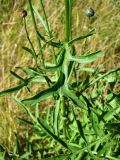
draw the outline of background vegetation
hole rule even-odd
[[[101,58],[96,62],[91,64],[91,68],[99,67],[102,72],[107,71],[107,70],[120,67],[120,31],[120,26],[119,28],[120,20],[120,6],[119,1],[111,0],[103,0],[94,2],[93,0],[84,0],[86,1],[79,0],[75,0],[73,10],[73,36],[78,35],[82,35],[86,33],[89,29],[96,28],[96,34],[89,39],[85,40],[75,43],[77,52],[78,53],[84,54],[90,51],[102,50],[103,53]],[[0,0],[0,16],[1,14],[0,23],[0,51],[1,57],[0,61],[1,69],[0,68],[1,80],[0,85],[1,91],[3,88],[7,88],[19,83],[19,81],[15,80],[10,74],[9,70],[15,70],[15,66],[21,66],[25,67],[30,65],[28,64],[34,65],[32,57],[28,56],[26,52],[22,48],[22,46],[27,46],[28,42],[26,38],[26,35],[23,24],[23,20],[20,15],[19,11],[20,7],[24,7],[28,11],[27,22],[28,29],[33,43],[36,49],[38,49],[35,40],[35,36],[33,27],[31,24],[32,22],[29,9],[27,3],[23,1],[8,1]],[[6,145],[10,150],[14,143],[14,133],[19,132],[23,134],[25,130],[25,126],[15,119],[19,116],[25,117],[23,112],[12,99],[11,94],[6,97],[0,97],[0,137],[2,137],[0,143]],[[60,39],[64,39],[64,25],[63,27],[64,19],[64,8],[63,1],[57,0],[45,0],[45,6],[46,12],[55,38]],[[85,15],[85,11],[90,5],[95,11],[95,16],[90,19]],[[116,94],[120,93],[119,92],[119,82],[117,81],[114,88]],[[18,91],[17,96],[24,97],[26,91],[23,90],[19,92]],[[43,111],[43,107],[49,105],[47,104],[52,103],[48,101],[43,104],[41,102],[41,111]],[[52,57],[48,54],[48,50],[46,48],[46,59],[50,59]],[[34,86],[35,91],[38,91],[38,86]],[[41,11],[40,5],[37,5],[38,10]],[[22,140],[22,134],[21,137]]]

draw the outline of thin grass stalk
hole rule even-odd
[[[35,19],[33,10],[31,0],[28,0],[30,8],[31,14],[32,19],[35,31],[36,31],[36,35],[38,44],[38,47],[41,48],[41,47],[41,43],[37,33],[38,30],[37,25]],[[43,54],[41,49],[40,50],[40,57],[43,68],[44,66],[44,59]]]
[[[48,20],[45,9],[44,5],[42,0],[40,0],[40,4],[41,4],[43,10],[44,16],[46,23],[48,31],[49,36],[50,40],[52,37],[52,32],[51,32]],[[54,60],[56,64],[57,64],[55,52],[54,47],[52,47]]]

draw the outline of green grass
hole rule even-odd
[[[6,15],[7,23],[3,22],[4,16],[1,21],[2,25],[1,29],[2,41],[1,49],[2,53],[1,66],[2,79],[1,88],[14,88],[0,92],[1,96],[9,92],[17,91],[21,88],[26,88],[16,93],[14,99],[18,102],[17,106],[11,99],[11,95],[6,98],[1,98],[1,132],[1,136],[5,131],[1,144],[7,147],[6,156],[11,157],[27,157],[27,159],[41,157],[41,158],[59,156],[55,159],[84,159],[82,158],[102,159],[106,157],[108,159],[119,159],[119,87],[118,83],[119,81],[119,56],[119,17],[119,5],[117,1],[99,2],[93,3],[91,0],[88,5],[92,6],[95,10],[95,17],[90,19],[85,16],[86,2],[81,2],[74,1],[73,6],[72,19],[71,16],[71,4],[66,0],[65,3],[65,15],[64,12],[64,4],[58,1],[50,3],[48,0],[44,8],[42,3],[36,10],[41,6],[41,15],[34,16],[32,11],[31,4],[24,7],[28,10],[28,15],[24,21],[18,17],[18,12],[17,8],[13,8],[13,12]],[[25,126],[17,127],[21,122],[15,120],[17,116],[20,120],[30,125],[30,128]],[[5,74],[8,70],[12,70],[11,74],[20,80],[11,79],[9,75]],[[23,133],[24,128],[28,129],[28,133],[22,139],[20,138]],[[10,153],[9,148],[14,148],[14,153]],[[17,144],[15,148],[14,141],[17,138]],[[26,110],[25,114],[19,106]],[[46,21],[40,21],[43,16]],[[95,28],[96,33],[95,35],[92,29]],[[54,8],[54,12],[51,12],[51,8]],[[102,50],[102,55],[100,51],[96,52],[96,50]],[[25,69],[32,66],[32,69]],[[92,37],[86,38],[92,34]],[[17,68],[19,65],[23,68]],[[25,51],[21,50],[22,46]],[[16,137],[14,133],[18,133]],[[1,148],[2,152],[5,150]],[[26,144],[25,150],[23,149]],[[41,50],[39,48],[43,46]],[[20,98],[18,100],[16,96]],[[49,101],[47,99],[51,97]],[[98,60],[96,59],[101,56]],[[59,8],[57,6],[58,2]],[[27,107],[27,105],[32,107]]]

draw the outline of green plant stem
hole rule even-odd
[[[44,66],[44,59],[42,51],[40,48],[41,48],[41,43],[37,33],[38,30],[37,25],[35,19],[33,10],[31,0],[28,0],[30,8],[32,19],[35,31],[36,31],[36,35],[39,49],[40,49],[40,57],[43,68]]]
[[[65,0],[65,41],[68,42],[69,42],[69,38],[70,34],[69,35],[70,31],[70,26],[69,17],[70,19],[69,14],[69,0]]]
[[[66,50],[64,62],[63,67],[63,71],[65,75],[65,83],[67,83],[68,75],[68,62],[67,57],[69,50],[69,48],[67,44],[71,38],[72,37],[71,30],[71,0],[64,0],[65,4],[65,42],[67,42],[65,45],[65,50]],[[62,101],[61,105],[62,103],[62,107],[63,123],[63,133],[65,137],[66,140],[66,118],[65,120],[66,116],[65,102],[65,98],[63,97],[62,96]]]

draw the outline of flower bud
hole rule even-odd
[[[92,8],[89,7],[88,9],[87,7],[86,14],[89,18],[90,17],[94,16],[95,12]]]
[[[25,18],[27,15],[27,11],[24,9],[22,8],[18,11],[20,12],[20,16],[23,18]]]

